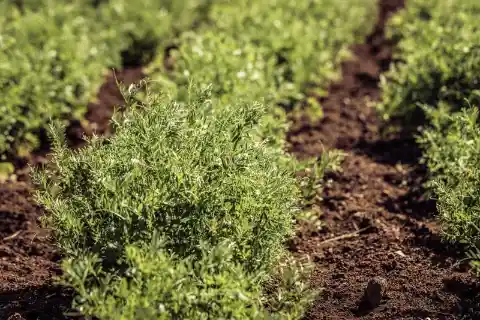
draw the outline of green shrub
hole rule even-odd
[[[106,139],[98,138],[91,140],[86,148],[78,152],[70,151],[56,141],[53,163],[57,168],[47,171],[39,181],[43,191],[39,195],[39,200],[50,212],[49,223],[54,226],[57,239],[66,253],[73,254],[89,249],[106,256],[127,244],[150,237],[154,230],[160,230],[167,240],[167,247],[182,256],[194,255],[200,242],[205,241],[214,244],[222,239],[235,239],[235,254],[250,268],[256,269],[261,265],[269,266],[281,250],[281,242],[291,231],[291,223],[297,192],[292,174],[278,164],[283,156],[273,148],[267,148],[260,142],[252,142],[251,128],[261,113],[260,104],[238,104],[216,108],[211,106],[209,91],[192,98],[186,106],[154,96],[148,97],[148,112],[143,112],[132,102],[124,119],[116,125],[116,137]]]
[[[455,113],[450,113],[442,108],[438,110],[430,110],[428,111],[433,126],[424,131],[419,141],[426,150],[424,158],[433,178],[429,183],[436,195],[439,214],[447,239],[461,242],[471,246],[480,248],[480,127],[478,123],[478,111],[475,107]]]
[[[259,127],[261,137],[270,139],[273,144],[281,144],[285,135],[286,125],[286,112],[275,104],[281,99],[272,75],[275,71],[275,61],[266,55],[266,51],[248,42],[242,43],[236,40],[227,34],[210,31],[201,33],[195,32],[186,32],[180,37],[180,48],[172,53],[175,60],[175,70],[169,74],[170,79],[166,79],[162,73],[154,73],[152,80],[158,82],[163,87],[167,81],[167,86],[174,90],[177,99],[185,100],[188,83],[192,81],[203,83],[212,83],[212,98],[218,100],[217,105],[221,106],[238,100],[251,101],[260,101],[267,107],[268,111],[264,116]]]
[[[227,245],[203,251],[199,259],[177,259],[168,252],[156,238],[150,244],[128,245],[125,249],[124,262],[127,266],[127,270],[123,276],[112,275],[102,270],[101,264],[93,257],[85,256],[80,259],[64,261],[63,266],[67,273],[65,277],[68,285],[73,285],[79,294],[74,305],[84,314],[93,315],[101,319],[123,320],[144,319],[255,319],[266,318],[261,303],[259,280],[247,275],[241,266],[232,262],[232,256]],[[97,284],[86,287],[85,269],[99,280]]]
[[[431,0],[411,0],[401,13],[391,19],[389,27],[389,37],[398,42],[398,50],[394,57],[401,62],[396,63],[382,80],[383,102],[378,106],[385,119],[394,118],[404,119],[404,125],[421,115],[420,104],[428,104],[434,106],[440,102],[447,103],[453,108],[463,105],[465,97],[473,103],[480,102],[480,35],[478,31],[480,27],[480,3],[476,0],[455,1]]]
[[[312,292],[297,283],[305,280],[303,266],[289,260],[279,266],[275,275],[279,280],[269,283],[269,293],[262,292],[262,275],[247,274],[241,266],[233,262],[231,247],[227,241],[214,248],[207,246],[202,248],[201,256],[197,259],[188,258],[179,259],[167,251],[158,235],[154,235],[151,243],[140,243],[126,246],[124,262],[126,270],[121,277],[104,271],[96,256],[85,256],[77,260],[68,259],[63,261],[63,267],[66,271],[64,281],[75,288],[79,294],[73,305],[86,315],[94,315],[100,319],[124,320],[143,319],[299,319],[305,310],[305,297],[312,297]],[[90,276],[95,276],[97,281],[86,286]]]
[[[0,155],[11,153],[24,155],[39,145],[38,135],[50,118],[57,119],[82,119],[87,103],[94,95],[103,79],[103,71],[111,62],[107,47],[103,42],[102,33],[96,32],[92,24],[84,14],[84,10],[75,5],[55,5],[50,1],[46,6],[36,11],[27,11],[21,14],[12,7],[2,8],[5,14],[0,22],[0,114]]]
[[[302,99],[307,86],[324,87],[338,72],[340,63],[345,57],[348,46],[359,40],[372,30],[373,23],[368,23],[370,15],[375,14],[376,5],[372,2],[365,0],[334,1],[328,0],[311,0],[298,3],[284,0],[280,1],[267,0],[251,1],[223,0],[214,3],[210,6],[209,17],[194,35],[186,35],[181,43],[180,55],[179,72],[194,78],[201,77],[207,68],[210,77],[215,76],[215,70],[221,66],[217,63],[226,63],[219,71],[218,78],[222,79],[226,72],[242,75],[258,77],[256,73],[251,73],[246,69],[257,70],[260,56],[266,65],[261,67],[259,77],[251,88],[255,94],[260,92],[259,84],[267,88],[276,87],[276,98]],[[221,84],[219,90],[231,90],[233,83]],[[243,70],[237,70],[240,59],[244,60]],[[164,61],[156,61],[153,68],[161,66]],[[229,70],[233,63],[234,70]],[[267,89],[267,96],[272,93]],[[212,49],[220,49],[219,53]],[[238,85],[241,79],[236,79]],[[271,68],[272,63],[276,68]]]
[[[215,98],[225,101],[233,101],[240,99],[261,101],[267,106],[268,112],[260,122],[259,135],[263,138],[267,137],[277,146],[282,145],[288,125],[285,107],[304,104],[304,94],[310,88],[324,88],[338,71],[340,62],[344,59],[348,46],[367,34],[372,29],[372,23],[367,22],[370,15],[375,14],[375,5],[372,1],[360,0],[343,1],[317,0],[305,1],[299,4],[284,0],[234,1],[218,1],[211,4],[208,11],[208,18],[193,32],[186,32],[179,39],[178,49],[173,55],[175,70],[166,74],[163,57],[154,61],[147,71],[153,80],[159,83],[161,87],[167,87],[176,91],[177,99],[183,100],[186,94],[175,87],[184,88],[187,82],[212,83]],[[320,115],[319,106],[313,103],[308,110],[316,110],[309,114]]]
[[[270,278],[272,269],[284,254],[283,243],[292,233],[293,220],[299,195],[291,169],[285,165],[284,155],[276,148],[268,147],[256,137],[254,128],[262,113],[262,106],[255,103],[232,103],[218,108],[208,88],[189,95],[186,103],[178,103],[165,96],[147,94],[144,103],[139,103],[134,96],[128,96],[128,111],[115,121],[116,136],[108,138],[92,138],[84,149],[77,151],[67,150],[62,141],[61,128],[54,131],[54,150],[51,167],[34,173],[34,180],[39,187],[36,199],[49,211],[45,221],[52,229],[60,247],[67,257],[63,266],[65,283],[74,287],[79,295],[76,303],[85,312],[107,320],[123,314],[119,319],[135,319],[153,315],[160,317],[158,306],[163,304],[168,315],[175,315],[182,307],[189,306],[181,316],[197,318],[206,315],[230,318],[234,315],[257,319],[266,304],[261,285]],[[290,285],[290,294],[270,294],[271,314],[300,314],[308,301],[304,298],[307,288],[299,281],[301,274],[291,268],[288,275],[283,274],[282,279],[297,279],[280,281],[277,292]],[[161,240],[161,249],[148,251],[145,244],[155,240],[156,232]],[[219,258],[215,253],[206,255],[205,250],[225,252],[225,243],[229,244],[228,252]],[[292,299],[299,303],[296,307],[287,302]],[[223,262],[212,263],[210,259]]]
[[[124,0],[106,0],[102,1],[88,0],[71,1],[67,0],[53,0],[37,1],[23,0],[0,3],[0,111],[3,115],[0,121],[0,156],[15,155],[24,156],[39,146],[41,134],[45,128],[49,119],[82,120],[88,102],[94,98],[108,68],[134,64],[145,64],[157,51],[162,58],[164,47],[171,43],[176,33],[188,28],[203,16],[208,9],[209,0],[197,1],[161,1],[145,0],[137,1],[134,5]]]

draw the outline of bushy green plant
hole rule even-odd
[[[433,178],[429,183],[436,195],[440,219],[447,239],[461,242],[471,246],[480,248],[480,131],[477,106],[455,113],[449,113],[444,106],[437,110],[431,108],[428,113],[433,125],[424,131],[419,141],[426,150],[424,158]]]
[[[447,103],[454,108],[462,105],[466,97],[473,103],[480,102],[480,35],[478,31],[480,27],[480,2],[473,0],[458,1],[446,0],[411,0],[403,11],[391,19],[389,25],[389,37],[399,43],[395,57],[398,61],[382,80],[383,98],[383,103],[379,104],[379,109],[385,119],[394,118],[404,119],[404,125],[422,115],[421,104],[436,105],[440,102]]]
[[[156,53],[163,57],[164,46],[172,42],[175,34],[189,27],[206,14],[210,0],[198,1],[163,1],[141,0],[134,4],[123,0],[81,0],[77,1],[63,0],[52,0],[38,1],[22,0],[1,3],[0,8],[0,110],[2,114],[0,121],[0,155],[17,155],[24,156],[38,146],[40,133],[44,130],[49,119],[82,120],[87,103],[94,97],[107,69],[132,64],[144,64]]]
[[[263,88],[276,88],[274,96],[281,99],[277,102],[289,103],[288,99],[301,100],[307,87],[325,87],[338,71],[340,62],[345,58],[348,46],[363,37],[371,30],[373,23],[368,23],[370,15],[375,14],[376,4],[366,0],[335,1],[327,0],[312,0],[296,3],[289,1],[274,1],[270,0],[252,1],[223,0],[211,4],[208,18],[199,28],[195,35],[187,34],[181,43],[180,53],[177,70],[181,73],[186,72],[189,77],[204,77],[203,73],[208,69],[209,77],[216,76],[222,80],[227,73],[236,74],[229,79],[236,79],[237,85],[243,81],[240,91],[244,92],[248,84],[254,96]],[[232,91],[232,83],[219,83],[219,89]],[[156,61],[153,65],[152,70],[158,70],[164,61]],[[244,63],[239,71],[239,63],[242,59]],[[264,93],[268,96],[273,93],[268,90]],[[226,63],[220,69],[219,63]],[[261,60],[265,65],[259,66]],[[219,75],[214,74],[219,69]]]
[[[269,58],[265,50],[248,42],[243,43],[233,38],[228,34],[211,31],[201,33],[192,31],[184,33],[179,39],[181,44],[178,49],[172,53],[175,60],[175,70],[169,74],[169,80],[161,73],[154,72],[158,65],[152,66],[153,80],[158,82],[163,87],[167,81],[169,87],[175,91],[177,99],[184,100],[187,95],[185,91],[191,81],[203,83],[212,83],[212,98],[218,100],[220,106],[225,103],[229,103],[240,100],[261,102],[267,107],[268,111],[261,120],[261,124],[258,128],[260,137],[270,139],[273,144],[281,145],[285,134],[287,120],[285,111],[276,104],[281,98],[275,80],[272,76],[275,72],[276,64],[273,58]]]
[[[299,319],[315,293],[304,285],[308,271],[304,269],[308,264],[298,262],[289,258],[277,266],[272,277],[268,278],[266,289],[262,287],[264,278],[262,274],[248,274],[241,265],[234,262],[230,243],[225,242],[213,248],[209,246],[203,247],[199,259],[186,258],[180,259],[166,250],[160,237],[155,233],[150,243],[140,243],[129,245],[125,248],[125,272],[121,275],[105,272],[96,256],[84,256],[80,259],[67,259],[63,261],[63,267],[66,271],[62,282],[74,287],[79,294],[73,305],[86,315],[94,315],[100,319],[124,320],[149,319]],[[94,283],[89,282],[88,278],[93,276],[98,280]]]
[[[189,95],[185,103],[178,103],[165,96],[148,94],[141,104],[134,96],[127,95],[128,111],[116,121],[116,136],[108,138],[92,138],[84,149],[77,151],[67,150],[62,141],[61,129],[55,131],[53,160],[51,168],[36,172],[34,179],[39,187],[37,199],[49,212],[46,219],[67,258],[64,263],[65,283],[75,288],[79,294],[78,305],[84,312],[106,319],[122,315],[119,319],[134,319],[154,315],[160,317],[161,303],[169,316],[176,315],[180,307],[190,306],[182,316],[189,318],[215,316],[230,318],[235,315],[256,319],[266,312],[264,305],[271,303],[269,314],[299,314],[310,300],[305,298],[308,289],[299,280],[303,273],[291,269],[289,274],[284,274],[272,298],[261,293],[261,284],[271,278],[269,273],[283,255],[283,242],[292,232],[292,224],[298,201],[298,192],[292,172],[279,149],[270,147],[259,141],[254,128],[262,113],[262,106],[256,103],[232,103],[218,108],[208,87]],[[145,244],[155,240],[156,233],[161,241],[161,249],[147,251]],[[225,242],[230,248],[220,258],[214,253],[206,255],[204,249],[224,252]],[[280,294],[288,284],[293,290],[288,294]],[[294,307],[289,303],[293,298],[299,303]]]
[[[262,101],[269,110],[258,126],[260,138],[269,138],[274,145],[281,146],[288,126],[285,107],[299,106],[309,88],[321,89],[326,87],[338,71],[340,62],[345,56],[348,46],[367,34],[374,23],[368,23],[370,15],[375,14],[375,5],[372,1],[360,0],[337,2],[329,0],[311,0],[300,3],[267,0],[255,1],[222,1],[211,3],[208,12],[208,17],[195,32],[184,33],[179,39],[179,47],[173,55],[174,71],[166,74],[163,57],[153,62],[148,71],[150,75],[160,86],[167,87],[176,91],[178,99],[182,100],[185,94],[176,90],[176,86],[184,87],[191,80],[203,83],[212,83],[215,98],[224,101],[234,101],[239,99]],[[316,111],[310,115],[319,115],[319,104],[311,103],[310,107]]]
[[[48,219],[55,227],[56,236],[62,248],[70,255],[86,247],[105,255],[127,243],[149,237],[154,230],[161,230],[166,238],[168,247],[181,255],[193,254],[201,239],[213,243],[222,239],[235,239],[238,246],[236,252],[250,269],[269,264],[281,250],[281,241],[291,231],[291,220],[295,202],[296,190],[291,173],[278,165],[282,155],[272,148],[266,148],[262,142],[252,142],[249,131],[261,112],[258,104],[227,105],[222,108],[211,107],[209,90],[191,99],[186,106],[154,96],[147,98],[148,112],[143,112],[132,102],[124,120],[116,124],[116,136],[105,140],[100,138],[92,140],[86,148],[78,152],[69,151],[56,141],[54,162],[58,169],[48,172],[41,184],[45,191],[39,199],[51,212]]]
[[[478,209],[477,192],[480,179],[478,168],[480,157],[478,150],[480,133],[477,122],[478,114],[472,107],[465,111],[460,110],[467,100],[474,105],[480,104],[480,39],[478,31],[480,27],[480,2],[473,0],[458,1],[422,0],[411,0],[403,11],[391,19],[388,32],[390,38],[398,43],[398,50],[395,55],[397,61],[382,80],[383,102],[378,106],[385,119],[396,120],[408,131],[413,129],[411,125],[417,126],[423,123],[423,131],[419,136],[418,140],[424,149],[424,160],[429,170],[430,179],[427,184],[433,192],[436,199],[440,218],[446,239],[464,243],[474,251],[479,247],[480,223]],[[479,256],[474,253],[470,257]]]
[[[85,10],[73,4],[57,5],[53,2],[49,2],[39,10],[21,12],[12,7],[4,8],[4,20],[0,22],[0,114],[0,154],[15,153],[23,155],[39,145],[38,135],[50,118],[57,119],[82,119],[83,113],[88,102],[94,95],[102,80],[105,68],[111,62],[107,47],[102,40],[102,34],[94,32],[94,25],[84,14]]]

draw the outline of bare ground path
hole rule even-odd
[[[312,256],[317,264],[312,285],[325,290],[309,312],[307,319],[480,319],[479,295],[480,287],[469,272],[467,265],[457,263],[462,256],[461,249],[441,242],[438,225],[435,221],[435,203],[423,195],[422,184],[425,170],[418,164],[420,153],[412,138],[397,136],[384,137],[379,133],[381,123],[368,101],[377,101],[382,97],[378,86],[380,74],[386,70],[391,61],[393,44],[386,40],[384,34],[385,22],[391,14],[404,5],[404,0],[380,0],[380,12],[375,30],[365,43],[354,46],[355,59],[343,64],[341,81],[330,86],[328,98],[321,101],[324,109],[324,118],[315,124],[305,120],[295,123],[289,135],[292,151],[301,157],[318,155],[326,148],[336,148],[344,151],[346,155],[342,172],[328,175],[330,181],[321,193],[322,202],[318,202],[325,228],[319,232],[301,234],[292,242],[292,251]],[[379,304],[373,308],[361,300],[368,282],[378,275],[386,281],[382,286],[386,290]]]

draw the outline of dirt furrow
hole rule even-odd
[[[435,220],[435,203],[426,196],[422,187],[424,171],[419,162],[420,152],[411,137],[380,135],[381,122],[377,117],[371,102],[378,101],[382,96],[378,85],[380,76],[388,67],[391,61],[393,46],[384,36],[385,23],[389,16],[404,5],[404,0],[380,0],[380,12],[375,30],[365,43],[354,47],[355,58],[342,65],[342,80],[330,86],[328,98],[321,101],[325,117],[316,123],[305,121],[295,123],[289,135],[292,151],[300,157],[317,156],[326,148],[336,148],[344,151],[346,155],[342,172],[329,175],[327,184],[321,194],[323,201],[319,202],[325,227],[320,232],[302,233],[294,241],[292,249],[299,253],[312,255],[316,264],[313,285],[324,290],[308,314],[307,319],[456,319],[461,317],[467,319],[480,318],[480,308],[477,304],[479,288],[465,263],[457,263],[462,256],[460,248],[442,242],[439,235],[439,228]],[[380,284],[376,287],[384,292],[380,301],[375,301],[375,294],[368,299],[363,298],[368,282]]]

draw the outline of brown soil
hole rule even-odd
[[[366,43],[354,46],[355,59],[343,64],[341,81],[330,86],[329,96],[322,101],[325,115],[320,121],[313,123],[304,120],[295,123],[289,135],[292,151],[300,157],[317,156],[326,148],[336,148],[344,151],[346,156],[341,173],[328,174],[326,186],[321,194],[323,201],[316,203],[322,210],[321,218],[325,226],[320,232],[300,232],[292,244],[292,249],[301,254],[308,254],[314,258],[316,269],[312,282],[313,286],[324,290],[307,315],[307,319],[429,319],[480,319],[479,292],[480,286],[471,275],[467,265],[458,263],[462,256],[461,249],[441,242],[438,225],[435,221],[435,203],[426,196],[422,187],[424,169],[418,164],[420,153],[411,137],[394,136],[386,137],[380,134],[381,122],[368,101],[378,101],[381,95],[378,85],[380,74],[387,69],[390,62],[393,46],[384,36],[384,25],[390,14],[404,5],[404,0],[383,0],[377,25],[372,35],[366,39]],[[362,300],[368,282],[377,275],[386,279],[386,290],[379,305],[374,307],[370,306]]]
[[[43,213],[42,209],[34,204],[31,193],[31,187],[28,182],[28,168],[17,162],[20,167],[17,172],[20,182],[0,184],[0,319],[21,320],[21,319],[44,320],[69,319],[62,314],[70,310],[73,295],[70,290],[54,285],[52,278],[60,274],[58,263],[60,257],[55,247],[52,243],[47,230],[39,229],[39,218]],[[68,130],[69,140],[75,148],[82,145],[81,137],[85,134],[89,136],[93,132],[100,134],[109,134],[109,123],[114,107],[122,104],[123,99],[119,91],[114,77],[110,73],[100,90],[96,102],[89,105],[86,117],[90,123],[89,128],[83,128],[77,123],[73,123]],[[116,73],[117,80],[127,85],[140,79],[143,75],[140,68],[131,68]],[[45,161],[45,152],[39,152],[30,161],[36,163]],[[81,319],[77,316],[71,319]]]

